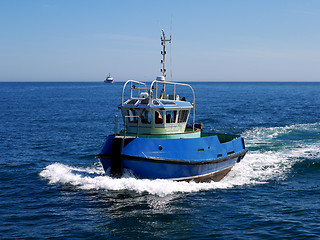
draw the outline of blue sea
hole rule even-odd
[[[167,180],[138,180],[128,172],[120,179],[113,179],[106,175],[95,155],[99,152],[106,137],[114,132],[114,116],[120,113],[117,107],[121,103],[122,83],[109,84],[99,83],[0,83],[0,239],[282,239],[320,239],[320,83],[231,83],[224,82],[190,83],[196,94],[196,121],[204,123],[204,130],[240,134],[245,138],[248,153],[221,182],[200,183],[175,182]]]

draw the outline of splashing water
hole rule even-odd
[[[292,140],[292,136],[302,131],[312,131],[319,135],[319,123],[315,124],[298,124],[284,127],[264,128],[254,128],[243,133],[249,151],[245,157],[240,163],[235,165],[231,172],[220,182],[199,183],[191,182],[176,182],[169,180],[163,180],[159,179],[155,180],[140,179],[136,179],[129,171],[125,171],[124,176],[120,179],[115,179],[108,176],[108,171],[105,175],[100,165],[90,168],[79,168],[57,163],[53,163],[40,172],[40,176],[49,180],[49,184],[67,184],[72,185],[80,189],[91,190],[104,190],[108,191],[129,190],[141,193],[145,192],[156,195],[164,196],[180,192],[195,192],[213,189],[225,189],[244,185],[263,184],[275,179],[280,180],[286,178],[287,174],[295,163],[305,157],[317,160],[320,156],[320,139],[301,145],[297,139]],[[266,148],[269,145],[277,145],[277,148]]]

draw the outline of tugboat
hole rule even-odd
[[[245,147],[244,140],[240,135],[228,134],[204,133],[201,125],[195,123],[195,94],[193,88],[188,84],[166,81],[165,57],[166,53],[165,46],[166,42],[171,43],[171,37],[167,40],[163,30],[161,40],[162,50],[161,71],[162,75],[152,82],[149,88],[142,81],[128,80],[123,87],[121,105],[118,107],[121,111],[124,123],[124,129],[118,133],[118,118],[116,114],[115,133],[108,136],[100,152],[96,157],[100,159],[105,171],[110,171],[111,177],[121,177],[124,169],[129,169],[137,178],[146,179],[168,179],[178,181],[193,181],[197,182],[220,181],[232,168],[235,164],[241,161],[248,150]],[[188,102],[185,97],[180,97],[176,92],[176,87],[189,89],[193,96],[192,102]],[[188,129],[187,124],[192,111],[192,126]],[[125,91],[130,87],[130,97],[125,100]],[[173,93],[169,94],[165,91],[169,88],[173,89]]]
[[[113,83],[113,79],[111,75],[110,76],[110,72],[108,76],[104,81],[104,83]]]

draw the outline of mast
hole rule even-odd
[[[167,42],[171,43],[171,36],[170,34],[170,39],[166,39],[166,37],[164,32],[162,29],[161,44],[163,48],[161,52],[162,58],[161,62],[162,66],[161,72],[163,75],[163,77],[167,77],[166,76],[165,59],[166,51],[165,43]]]
[[[166,37],[164,31],[162,30],[161,42],[162,48],[161,54],[162,56],[161,64],[162,64],[161,72],[163,76],[162,77],[161,79],[164,81],[165,81],[166,75],[165,61],[166,49],[165,45],[167,41],[168,42],[171,43],[171,33],[170,35],[170,39],[166,39]],[[165,89],[165,83],[163,83],[163,88],[161,92],[161,97],[159,98],[166,98]]]

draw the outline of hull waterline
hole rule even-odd
[[[137,178],[146,179],[168,179],[178,181],[194,181],[199,182],[212,181],[220,181],[232,168],[236,163],[241,161],[247,151],[244,147],[242,138],[237,138],[224,144],[217,146],[218,137],[216,136],[194,139],[146,139],[136,138],[126,139],[113,136],[109,136],[101,152],[98,156],[106,172],[111,167],[111,175],[117,177],[121,177],[123,169],[129,169]],[[216,155],[216,159],[211,157]],[[215,144],[215,147],[209,147]],[[158,150],[161,146],[161,151]],[[124,140],[123,143],[120,139]],[[201,150],[206,149],[206,151]]]
[[[137,178],[144,179],[165,179],[177,181],[191,181],[200,182],[219,181],[225,177],[231,170],[234,165],[239,162],[246,155],[247,149],[242,152],[234,155],[224,159],[218,159],[210,161],[199,163],[201,164],[193,163],[185,164],[181,163],[167,160],[160,160],[154,161],[154,159],[137,159],[131,158],[131,159],[126,156],[120,157],[124,159],[117,159],[122,162],[122,169],[129,169]],[[106,173],[111,166],[111,157],[104,155],[98,155],[97,157],[99,158],[102,164]],[[114,176],[119,177],[116,173]]]

